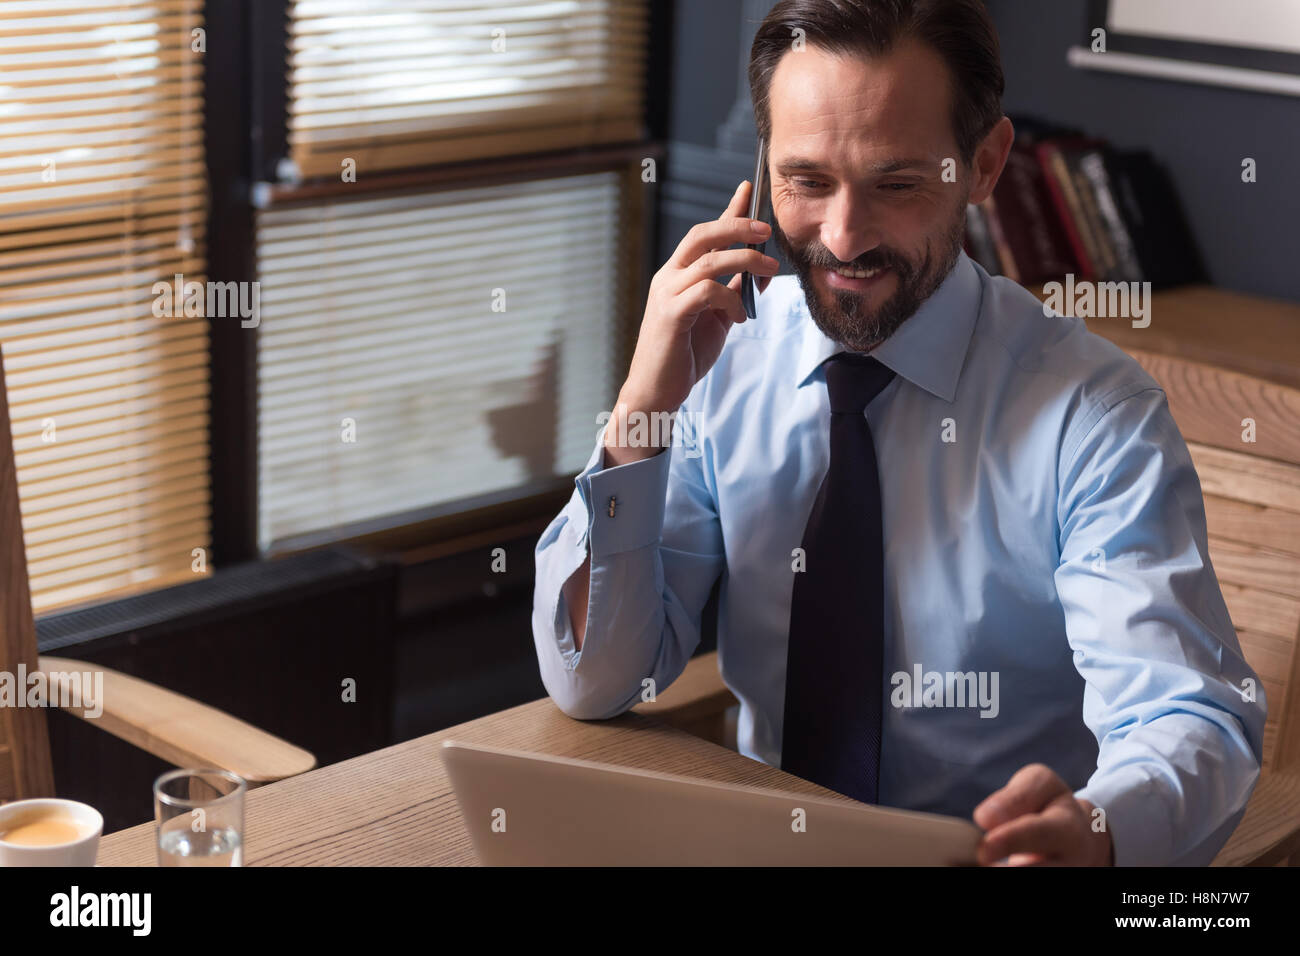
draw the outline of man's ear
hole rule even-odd
[[[1014,128],[1009,118],[1004,116],[990,131],[976,149],[972,162],[972,183],[969,202],[977,204],[989,196],[996,185],[1004,166],[1015,136]]]

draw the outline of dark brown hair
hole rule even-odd
[[[913,38],[927,45],[949,66],[953,131],[963,163],[969,164],[978,145],[1002,116],[1001,99],[1005,86],[996,31],[982,0],[780,0],[760,24],[751,49],[748,72],[752,101],[760,137],[770,140],[771,126],[769,93],[772,76],[782,57],[789,52],[799,29],[806,44],[837,55],[885,55],[901,40]]]

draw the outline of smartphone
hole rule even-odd
[[[749,209],[749,218],[766,221],[769,209],[768,159],[766,142],[761,136],[758,140],[757,157],[754,175],[751,181],[753,185]],[[741,294],[746,316],[750,319],[756,318],[756,306],[757,280],[752,274],[745,272],[742,279]],[[760,252],[764,250],[766,242],[755,244],[751,244],[746,247]]]

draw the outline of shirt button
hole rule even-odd
[[[611,518],[615,516],[616,506],[616,497],[612,495],[609,499],[608,508],[608,514]]]

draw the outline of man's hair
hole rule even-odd
[[[748,74],[758,134],[770,142],[771,124],[769,92],[772,77],[781,58],[791,51],[796,36],[810,46],[838,55],[873,56],[887,54],[900,41],[913,38],[927,45],[948,65],[953,131],[963,164],[969,164],[978,145],[1002,116],[1001,101],[1004,84],[997,33],[982,0],[780,0],[760,24],[751,49]]]

